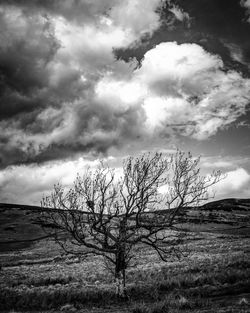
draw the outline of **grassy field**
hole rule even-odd
[[[180,312],[250,312],[250,233],[246,223],[247,217],[242,217],[242,211],[238,212],[238,225],[211,223],[206,225],[207,230],[197,234],[193,240],[186,243],[184,249],[190,251],[189,257],[181,260],[167,263],[161,262],[153,251],[140,247],[135,252],[135,264],[127,271],[127,285],[129,297],[128,301],[122,302],[116,298],[112,274],[105,267],[100,257],[89,257],[83,261],[63,253],[50,238],[39,240],[33,240],[44,235],[36,224],[34,211],[26,210],[15,209],[2,210],[1,215],[0,246],[1,250],[0,257],[1,270],[0,281],[0,310],[7,312],[37,311],[42,312],[120,312],[141,313]],[[240,218],[243,224],[239,224]],[[7,240],[10,244],[4,244]]]

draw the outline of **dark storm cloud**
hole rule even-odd
[[[48,152],[43,150],[50,144],[36,138],[35,134],[47,134],[51,132],[62,123],[64,117],[60,110],[61,102],[71,101],[75,98],[79,97],[79,92],[83,89],[77,85],[79,78],[79,73],[69,67],[67,73],[63,72],[60,76],[59,82],[55,84],[50,84],[51,75],[50,70],[50,66],[57,51],[60,46],[58,41],[54,35],[53,25],[48,17],[44,17],[38,14],[33,15],[31,12],[24,11],[18,7],[1,7],[0,16],[1,29],[0,34],[0,102],[1,137],[0,144],[1,148],[0,159],[1,167],[11,164],[25,163],[43,159],[43,153],[45,159],[54,158],[60,158],[58,154],[59,152],[60,144],[50,147]],[[59,107],[57,113],[41,119],[40,116],[45,109],[50,107]],[[23,130],[28,134],[26,142]],[[68,151],[69,155],[71,146],[69,144]],[[55,154],[50,152],[55,150]],[[61,153],[65,156],[65,151]]]
[[[106,153],[110,147],[122,145],[126,140],[137,138],[141,135],[141,122],[145,117],[143,112],[139,106],[124,107],[122,103],[118,103],[110,105],[108,100],[96,99],[96,83],[111,70],[116,76],[129,77],[132,72],[131,64],[127,65],[123,62],[116,62],[113,53],[113,47],[124,46],[139,39],[142,33],[152,33],[159,25],[159,16],[154,9],[160,5],[160,0],[145,1],[143,9],[145,14],[141,16],[134,1],[126,1],[100,0],[92,2],[84,0],[80,1],[38,1],[16,1],[8,0],[0,2],[0,158],[0,166],[3,168],[9,165],[36,162],[40,162],[68,157],[79,152]]]
[[[38,105],[40,106],[43,102],[43,95],[48,85],[48,70],[46,66],[53,57],[58,47],[58,42],[54,37],[51,23],[48,19],[37,16],[25,16],[22,11],[16,9],[12,10],[8,8],[0,8],[0,102],[0,119],[9,118],[21,113],[36,110]]]
[[[38,15],[32,15],[25,13],[18,7],[9,7],[1,6],[0,9],[0,113],[0,127],[1,131],[0,148],[1,146],[0,161],[1,167],[11,164],[19,163],[28,159],[30,155],[34,155],[35,148],[32,142],[23,143],[24,138],[22,131],[25,130],[32,134],[37,132],[36,128],[42,128],[41,124],[37,123],[33,130],[31,125],[35,123],[37,117],[43,109],[50,105],[56,105],[58,99],[52,99],[53,92],[49,88],[49,69],[48,64],[52,61],[59,46],[58,42],[54,36],[53,26],[49,18]]]
[[[84,105],[80,102],[71,107],[60,108],[60,111],[54,111],[48,108],[48,114],[40,113],[41,118],[38,122],[35,118],[32,122],[32,116],[26,115],[18,120],[14,125],[9,125],[9,129],[15,129],[15,132],[11,131],[6,133],[0,137],[1,142],[0,161],[3,166],[14,164],[25,164],[33,162],[42,162],[66,158],[83,151],[86,153],[92,152],[96,155],[105,155],[110,147],[115,146],[122,147],[127,140],[136,139],[140,136],[140,128],[137,126],[144,123],[145,117],[141,109],[137,107],[133,107],[123,110],[117,104],[117,107],[109,106],[96,101],[88,105]],[[26,144],[22,139],[22,130],[26,125],[26,129],[31,135],[26,137]]]

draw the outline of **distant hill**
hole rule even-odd
[[[250,209],[250,199],[242,199],[231,198],[227,199],[224,199],[216,201],[210,202],[202,206],[204,208],[210,210],[222,210],[231,211],[238,210],[249,211]]]
[[[202,206],[194,208],[188,208],[183,211],[180,219],[184,224],[187,229],[199,232],[220,232],[233,235],[250,236],[250,199],[235,199],[226,199],[210,202]],[[40,225],[40,221],[39,218],[40,212],[47,209],[36,206],[0,203],[0,252],[25,248],[29,246],[34,242],[46,238],[47,236]],[[164,209],[161,213],[164,214]]]
[[[228,199],[224,199],[207,203],[199,207],[195,208],[189,208],[183,212],[183,220],[188,221],[190,229],[196,229],[201,231],[214,232],[219,232],[233,235],[250,236],[250,199],[239,199],[232,198]]]

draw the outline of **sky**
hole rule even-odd
[[[200,167],[205,175],[213,170],[221,170],[227,177],[216,186],[216,199],[236,197],[250,199],[250,0],[43,0],[1,0],[0,5],[0,202],[32,204],[39,205],[43,195],[50,193],[55,183],[59,182],[69,187],[78,173],[82,173],[87,166],[95,167],[102,158],[112,167],[120,168],[123,159],[130,155],[134,156],[147,151],[173,152],[176,148],[191,152],[195,156],[201,155]]]

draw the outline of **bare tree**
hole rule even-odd
[[[127,158],[123,164],[123,173],[121,177],[117,177],[115,170],[102,164],[95,170],[87,169],[83,176],[78,176],[70,190],[66,190],[59,184],[55,186],[52,194],[42,200],[42,206],[47,208],[46,213],[47,222],[53,225],[51,229],[56,240],[66,252],[78,254],[82,256],[91,254],[103,256],[107,266],[113,270],[117,285],[117,294],[122,297],[126,296],[125,281],[125,272],[134,256],[133,249],[139,245],[144,245],[155,250],[161,259],[166,261],[173,256],[179,257],[182,251],[177,248],[182,234],[177,226],[180,222],[179,213],[186,207],[195,206],[209,198],[208,188],[221,180],[221,172],[214,172],[208,176],[201,176],[198,168],[199,158],[194,159],[192,155],[177,151],[175,155],[165,156],[159,153],[152,154],[145,154],[136,158],[132,157]]]

